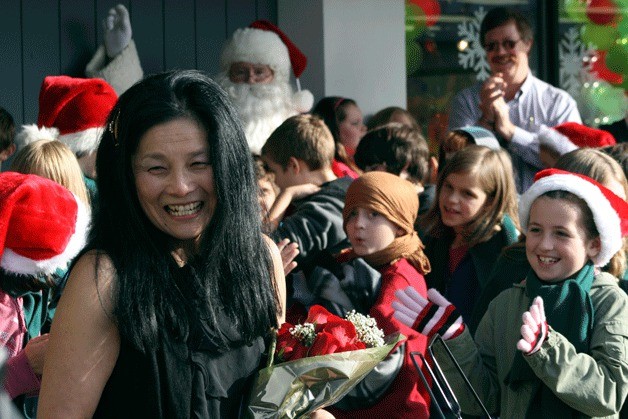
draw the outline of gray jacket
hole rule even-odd
[[[342,214],[346,193],[352,179],[347,177],[343,177],[323,184],[319,192],[302,199],[293,202],[294,210],[282,220],[279,227],[270,235],[276,242],[287,237],[293,242],[298,243],[299,253],[296,259],[298,265],[297,269],[310,270],[316,263],[316,259],[322,250],[327,250],[331,253],[349,246],[343,227],[343,219]]]

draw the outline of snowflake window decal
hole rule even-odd
[[[458,53],[458,62],[464,69],[472,69],[476,74],[476,78],[480,81],[486,80],[490,74],[490,68],[486,58],[485,52],[480,41],[480,26],[483,19],[487,13],[483,7],[479,7],[474,13],[474,17],[467,20],[457,25],[457,34],[468,43],[468,47]]]
[[[574,97],[580,96],[583,80],[587,81],[587,66],[582,64],[588,61],[588,59],[591,53],[580,39],[580,35],[579,30],[575,27],[571,27],[565,33],[559,45],[559,59],[560,63],[559,72],[559,85]]]

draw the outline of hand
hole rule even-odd
[[[495,118],[494,123],[494,131],[504,139],[510,141],[514,134],[515,129],[515,125],[511,121],[509,115],[509,108],[502,96],[501,97],[496,100],[492,103],[493,113]]]
[[[309,419],[333,419],[336,417],[324,409],[318,409],[310,414]]]
[[[48,344],[48,333],[40,336],[32,338],[33,339],[29,340],[25,347],[25,354],[32,369],[35,374],[40,375],[43,373],[44,362]]]
[[[296,242],[290,242],[290,239],[286,238],[277,243],[277,246],[280,252],[281,258],[283,263],[284,273],[286,275],[294,269],[298,265],[294,260],[297,255],[299,254],[298,245]]]
[[[503,79],[501,73],[497,73],[490,77],[484,82],[480,91],[480,103],[479,105],[482,112],[482,116],[480,120],[485,122],[486,124],[491,125],[494,123],[495,118],[493,106],[493,102],[500,98],[503,98],[504,92],[506,87],[506,83]]]
[[[103,21],[104,37],[104,42],[107,55],[111,60],[118,55],[123,49],[127,47],[132,37],[132,32],[129,15],[128,11],[124,5],[118,3],[118,5],[110,9],[107,16]]]
[[[521,331],[522,339],[519,340],[516,347],[526,355],[530,355],[538,351],[548,336],[549,330],[544,310],[543,299],[538,295],[533,301],[528,312],[523,313],[522,318],[523,323],[521,327]]]
[[[395,310],[394,317],[404,324],[414,329],[430,338],[438,333],[444,340],[452,339],[459,335],[464,331],[465,327],[461,317],[454,306],[448,301],[435,289],[429,289],[427,293],[427,299],[421,296],[414,288],[410,286],[402,290],[398,290],[394,293],[397,299],[392,304],[393,309]]]

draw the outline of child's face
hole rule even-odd
[[[582,224],[582,215],[579,207],[572,202],[562,199],[556,199],[542,196],[535,200],[531,206],[528,227],[526,234],[526,250],[527,258],[532,268],[540,279],[549,282],[556,282],[561,281],[571,276],[582,268],[587,261],[599,253],[600,249],[600,239],[587,239],[585,230]]]
[[[345,119],[338,124],[339,135],[341,143],[344,145],[347,152],[352,157],[361,139],[364,135],[366,131],[366,127],[363,122],[363,117],[359,108],[354,105],[347,105],[345,109],[346,115]]]
[[[276,197],[274,186],[270,180],[266,178],[258,179],[259,195],[259,200],[260,204],[265,211],[269,211],[275,201]]]
[[[451,173],[444,180],[439,193],[439,207],[443,224],[454,229],[455,233],[461,233],[465,226],[479,216],[487,201],[487,195],[480,186],[477,176],[467,173]]]
[[[350,214],[347,220],[346,229],[348,238],[356,254],[360,256],[369,255],[385,248],[390,245],[397,236],[401,234],[401,230],[397,226],[382,215],[372,210],[360,207],[356,207]]]

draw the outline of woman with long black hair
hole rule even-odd
[[[285,284],[281,260],[276,246],[262,234],[257,186],[252,159],[237,114],[223,91],[209,78],[199,71],[175,71],[149,76],[123,93],[111,113],[97,153],[99,201],[89,244],[73,266],[50,333],[50,345],[44,369],[38,417],[237,417],[251,376],[260,365],[270,331],[284,320]]]

